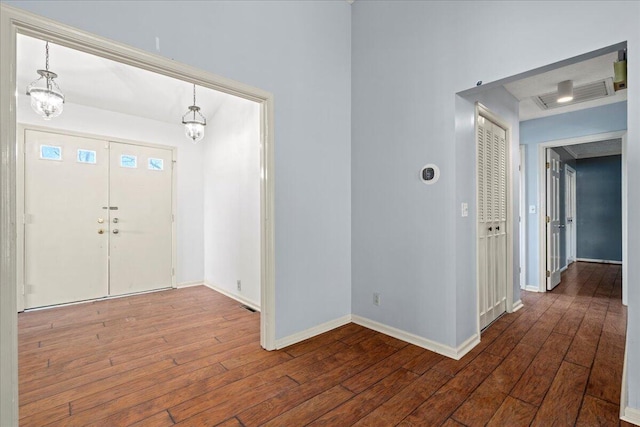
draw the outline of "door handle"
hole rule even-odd
[[[500,227],[498,226],[496,226],[496,231],[499,231],[500,229]]]
[[[494,228],[490,227],[489,226],[488,231],[493,231],[493,229]]]
[[[119,230],[117,229],[113,229],[113,234],[119,234]]]
[[[113,218],[113,223],[118,223],[119,221],[120,220],[116,217],[117,218]]]

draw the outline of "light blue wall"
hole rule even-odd
[[[350,147],[351,125],[351,7],[347,2],[301,1],[270,2],[266,1],[17,1],[7,3],[104,37],[155,53],[155,38],[160,37],[161,55],[272,92],[275,97],[275,215],[276,337],[281,338],[351,313],[351,154]]]
[[[622,261],[622,230],[621,155],[596,158],[581,159],[577,161],[576,197],[577,237],[577,258],[614,261]]]
[[[520,144],[526,144],[526,195],[527,229],[527,285],[537,288],[540,284],[539,263],[539,221],[540,209],[539,194],[539,180],[538,143],[623,130],[627,129],[627,101],[599,107],[543,118],[520,122]],[[532,214],[529,209],[532,205],[536,207],[536,212]]]
[[[352,288],[353,312],[374,318],[446,345],[459,345],[458,331],[469,331],[476,314],[459,315],[456,299],[462,294],[475,294],[475,283],[459,283],[456,271],[459,252],[466,260],[470,252],[459,245],[475,245],[474,234],[457,236],[459,209],[458,167],[476,154],[456,149],[456,93],[474,87],[478,80],[490,82],[624,41],[628,41],[629,57],[640,56],[640,2],[582,2],[578,9],[575,2],[484,2],[355,1],[353,5],[352,54],[352,237],[353,263]],[[630,397],[634,406],[640,405],[640,290],[629,291],[629,324],[637,325],[635,336],[630,325],[630,360],[639,367],[629,373]],[[629,127],[630,166],[640,183],[640,122]],[[439,164],[441,171],[440,183],[427,187],[418,180],[419,168],[429,162]],[[640,117],[640,85],[628,89],[630,117]],[[630,224],[629,257],[640,256],[640,223],[634,227]],[[640,216],[640,193],[629,198],[630,218]],[[598,18],[619,7],[626,11],[610,22]],[[640,283],[640,264],[629,269],[630,282]],[[371,307],[373,290],[383,292],[381,307]],[[630,61],[629,76],[639,72]],[[499,25],[483,25],[488,22],[499,22]]]

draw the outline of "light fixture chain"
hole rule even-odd
[[[49,43],[47,40],[46,45],[46,56],[45,67],[46,71],[49,71]]]

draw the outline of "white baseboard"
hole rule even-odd
[[[622,380],[620,402],[620,419],[636,425],[640,425],[640,410],[635,408],[628,407],[627,382],[627,349],[625,346],[625,351],[623,365]]]
[[[563,267],[560,269],[560,271],[561,273],[567,270],[568,269],[568,265]]]
[[[240,295],[234,294],[228,291],[210,283],[205,281],[203,284],[213,290],[220,293],[241,303],[259,312],[260,312],[260,306],[259,304],[244,297]]]
[[[523,304],[521,300],[517,300],[519,301],[514,302],[512,308],[512,312],[515,312],[523,308]]]
[[[352,322],[393,337],[429,350],[454,359],[458,360],[468,352],[480,342],[479,338],[476,334],[468,339],[457,348],[450,347],[427,339],[405,331],[356,315],[352,315]]]
[[[640,426],[640,410],[638,409],[632,408],[628,406],[624,408],[624,412],[622,416],[620,418],[625,421]]]
[[[204,281],[200,280],[196,281],[183,282],[176,285],[176,289],[177,287],[178,289],[190,287],[204,285]]]
[[[536,285],[526,285],[525,290],[529,292],[541,292],[538,286]]]
[[[276,340],[275,345],[275,349],[281,349],[329,331],[352,322],[352,315],[347,315],[316,326]]]
[[[622,261],[610,260],[592,259],[582,258],[578,258],[575,260],[581,262],[598,263],[611,264],[622,265]]]

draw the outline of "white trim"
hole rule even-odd
[[[622,187],[621,191],[622,195],[622,271],[622,304],[626,306],[628,305],[628,283],[627,279],[628,269],[627,271],[628,263],[628,204],[627,206],[628,194],[627,167],[627,134],[625,133],[622,137]]]
[[[560,272],[561,273],[562,273],[568,269],[568,265],[567,265],[563,267],[561,267]]]
[[[25,254],[24,250],[25,216],[24,208],[25,192],[25,135],[28,130],[68,136],[92,139],[102,143],[108,143],[113,142],[137,146],[142,146],[170,151],[172,165],[177,162],[177,147],[113,137],[76,131],[29,124],[19,123],[16,128],[17,137],[16,190],[16,218],[22,218],[17,227],[17,278],[16,282],[17,292],[17,312],[25,311]],[[172,244],[171,249],[172,261],[171,288],[177,288],[176,277],[177,263],[177,168],[171,167],[172,216],[171,231]],[[104,295],[108,297],[112,295]]]
[[[458,360],[467,353],[480,342],[479,335],[474,335],[461,344],[458,348],[455,348],[438,343],[408,332],[380,323],[370,319],[355,315],[352,315],[352,322],[365,327],[426,349],[451,358]]]
[[[524,307],[524,306],[521,300],[519,300],[515,302],[513,308],[513,312],[515,312],[519,310]]]
[[[255,310],[259,312],[261,311],[259,304],[256,302],[248,299],[242,296],[228,291],[217,285],[204,281],[203,285],[211,289],[228,297],[248,306]]]
[[[526,289],[527,271],[527,215],[526,184],[526,145],[520,145],[519,148],[520,159],[519,170],[519,176],[520,184],[519,188],[520,194],[519,229],[520,239],[520,258],[519,262],[520,270],[520,289]]]
[[[347,315],[313,327],[276,340],[275,345],[278,350],[305,340],[329,331],[352,322],[352,315]]]
[[[640,425],[640,410],[633,408],[627,406],[627,407],[624,408],[624,412],[621,416],[620,418],[625,421],[631,423],[635,425]]]
[[[477,168],[478,150],[478,117],[482,116],[505,130],[506,134],[506,139],[505,143],[507,168],[506,173],[506,190],[507,208],[506,226],[507,230],[506,255],[507,255],[506,266],[507,267],[505,284],[506,288],[506,312],[513,313],[513,277],[514,265],[513,242],[514,229],[513,216],[513,162],[511,157],[512,149],[511,145],[512,141],[512,129],[508,122],[500,116],[494,113],[481,103],[476,101],[475,105],[474,128],[475,154],[475,160],[476,168],[475,179],[476,211],[478,207],[478,173]],[[476,235],[476,297],[477,337],[481,337],[480,316],[481,311],[479,294],[480,292],[479,257],[479,224],[476,219],[475,229]]]
[[[628,407],[627,382],[627,351],[628,345],[625,345],[625,348],[623,360],[623,366],[621,387],[620,404],[620,418],[624,419],[627,407]]]
[[[269,92],[180,63],[173,60],[113,41],[1,3],[0,8],[0,73],[3,77],[0,81],[0,251],[0,355],[0,401],[1,425],[18,425],[17,335],[16,254],[16,143],[16,37],[18,33],[49,41],[60,45],[223,92],[260,103],[261,107],[261,268],[261,346],[268,350],[275,349],[275,280],[274,161],[274,96]]]
[[[538,217],[539,245],[539,292],[546,292],[546,225],[545,221],[546,209],[546,168],[545,170],[546,158],[545,154],[547,148],[579,144],[610,139],[624,138],[627,133],[627,129],[620,131],[609,132],[559,140],[546,141],[538,144]],[[622,232],[623,248],[625,247],[627,238],[626,233]],[[626,170],[624,167],[622,181],[626,182]],[[623,193],[623,206],[626,206],[626,193]],[[622,163],[625,164],[626,158],[623,151]],[[623,278],[623,294],[625,289],[624,280]]]
[[[539,286],[537,285],[526,285],[525,290],[525,291],[532,292],[541,292]]]
[[[567,267],[574,262],[577,256],[577,234],[576,230],[577,226],[576,198],[576,189],[577,177],[576,170],[566,163],[564,168],[565,174],[565,199],[563,202],[565,205],[565,248],[572,248],[573,255],[567,250],[565,261]],[[572,220],[571,233],[567,233],[568,228],[566,223],[567,199],[568,197],[573,208],[573,215]],[[567,191],[567,183],[572,182],[570,194]]]
[[[176,286],[177,289],[199,286],[203,285],[206,286],[203,280],[197,280],[195,281],[190,281],[178,283]]]
[[[580,262],[595,263],[610,264],[623,265],[622,261],[612,260],[593,259],[583,258],[577,258],[576,261]]]

